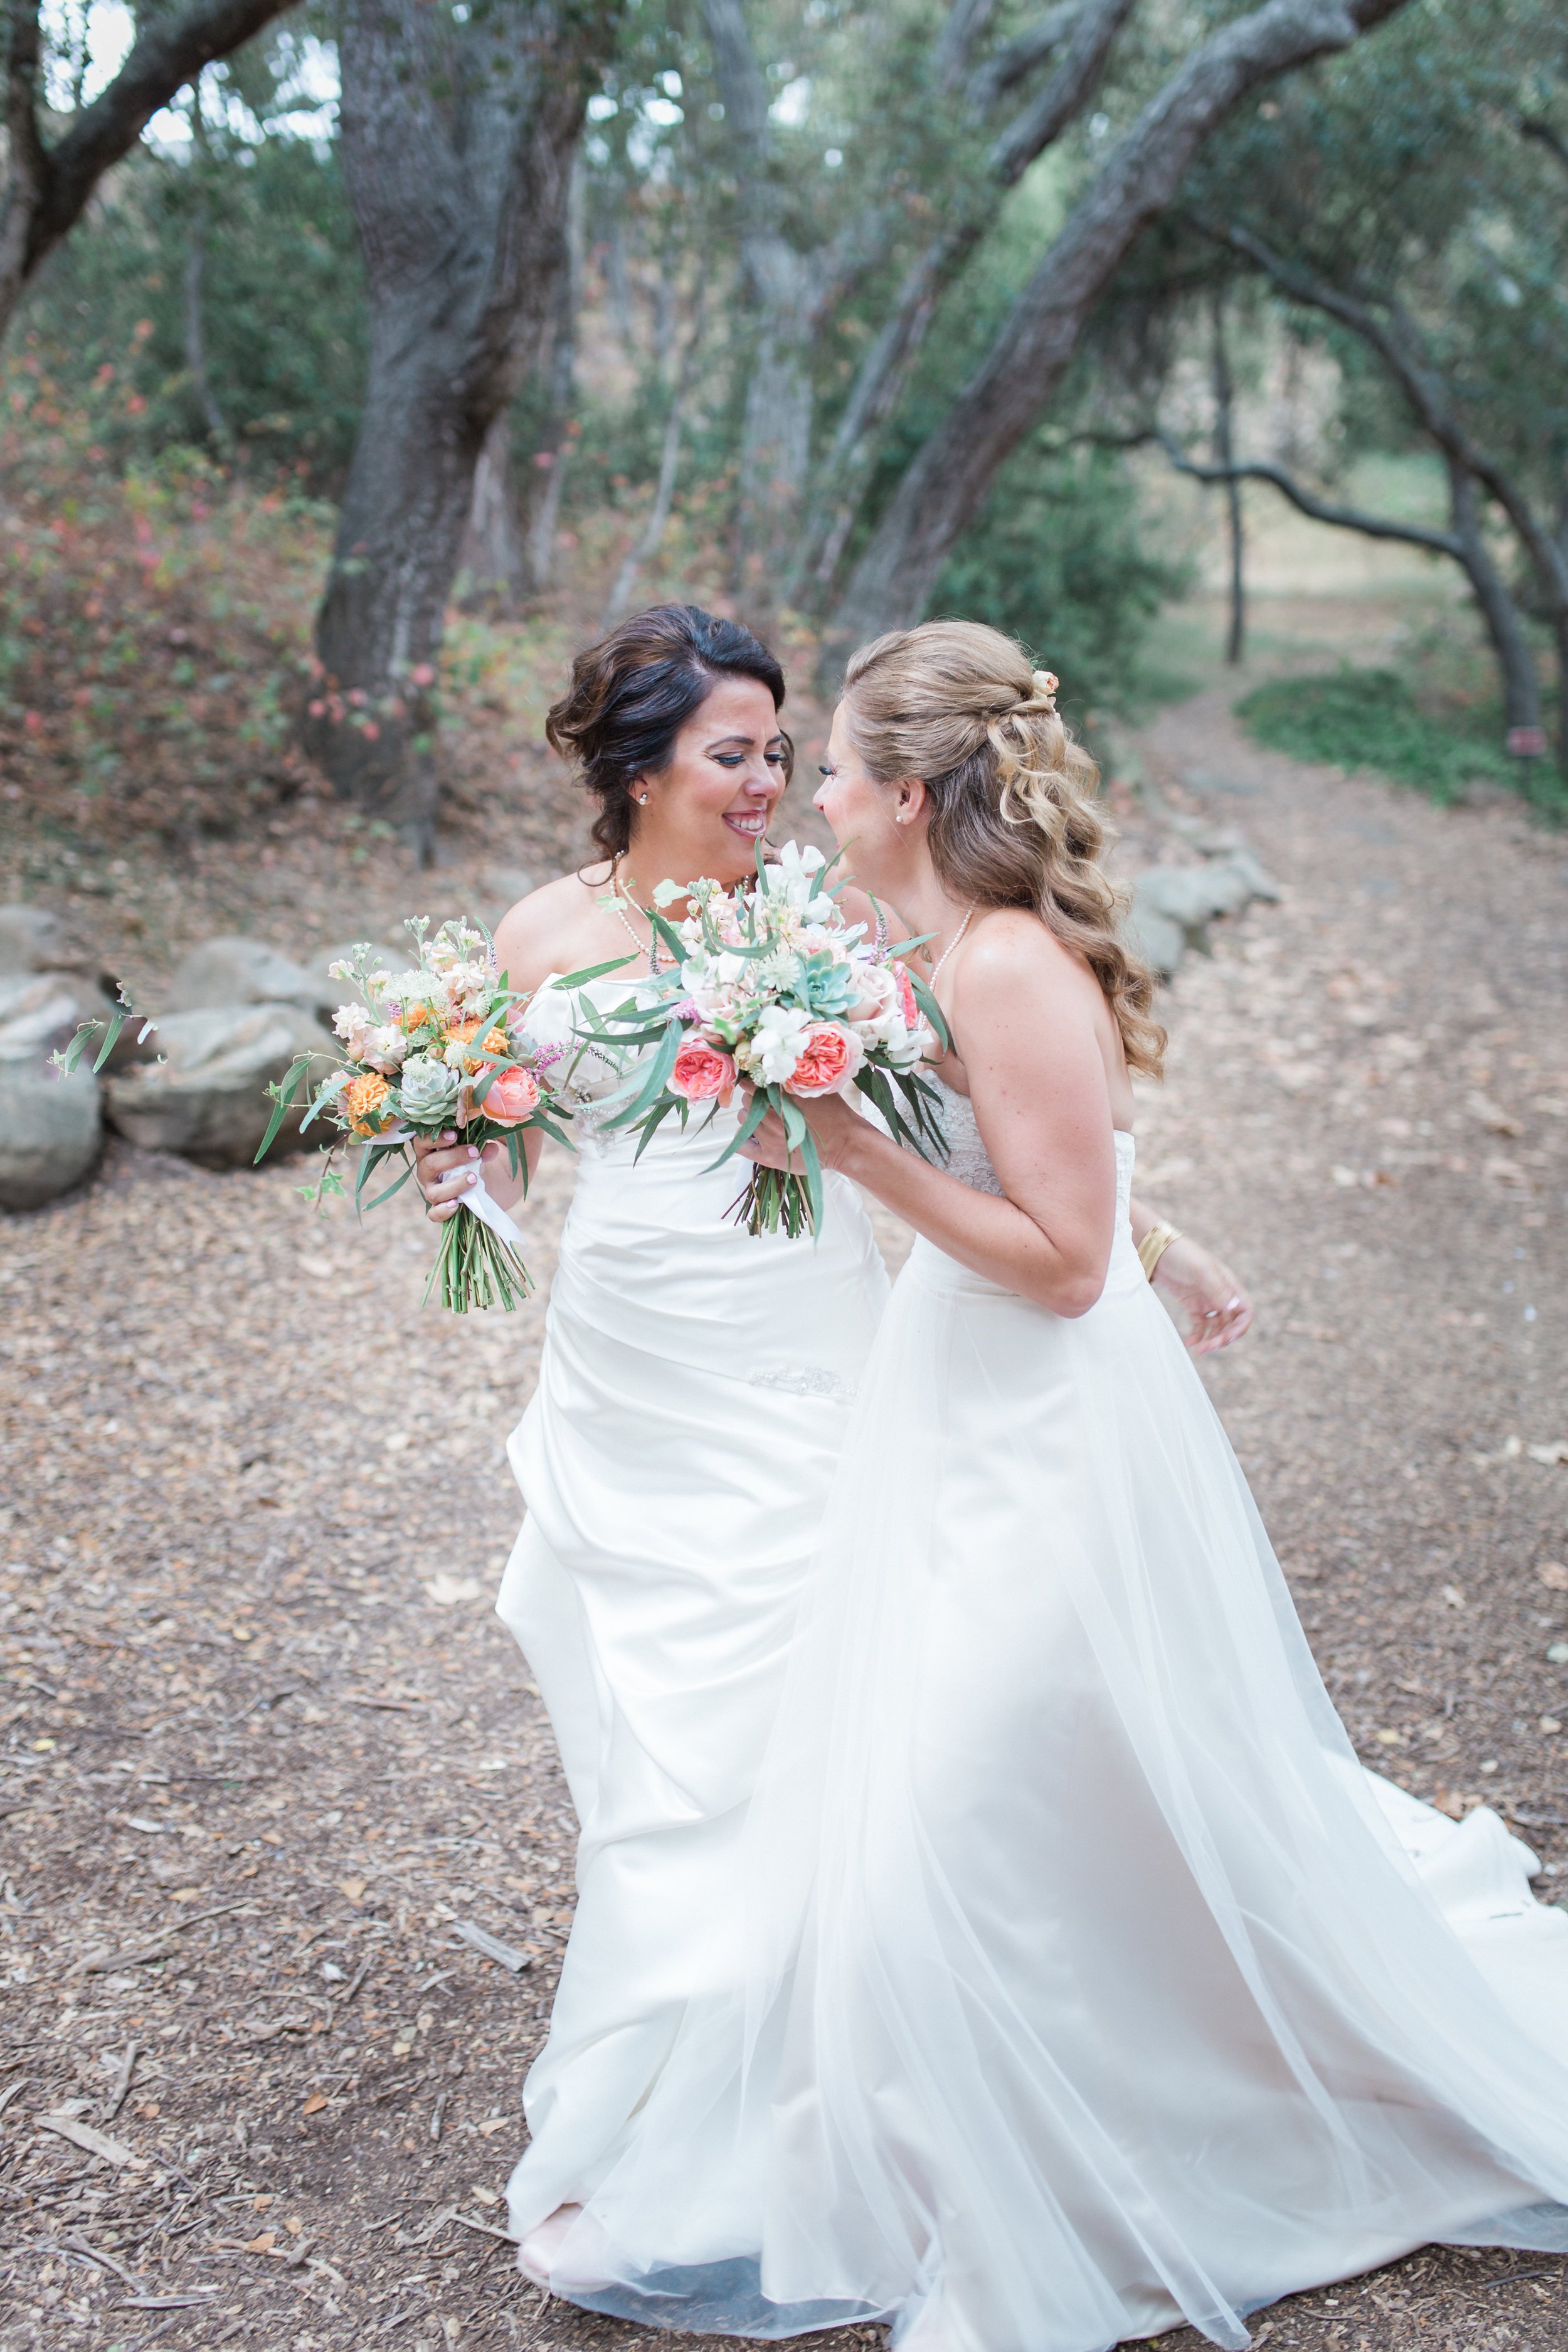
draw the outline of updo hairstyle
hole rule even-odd
[[[1153,975],[1120,936],[1126,898],[1111,887],[1099,862],[1115,836],[1093,802],[1099,772],[1056,712],[1054,677],[1035,669],[1020,645],[987,625],[939,620],[883,636],[856,652],[847,666],[843,698],[847,731],[870,776],[883,783],[918,776],[931,799],[928,843],[936,872],[953,897],[983,908],[1026,907],[1090,966],[1117,1020],[1129,1068],[1157,1076],[1163,1064],[1166,1033],[1152,1016]]]
[[[752,677],[768,688],[777,711],[785,698],[784,674],[777,659],[742,625],[688,604],[664,604],[634,614],[574,658],[568,691],[548,710],[546,738],[558,753],[578,770],[584,787],[600,803],[590,835],[598,850],[614,860],[630,846],[636,810],[630,789],[637,775],[660,772],[671,760],[675,738],[723,677]],[[784,738],[785,779],[793,770],[793,744]]]

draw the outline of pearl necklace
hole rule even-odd
[[[933,989],[936,980],[943,966],[964,937],[976,909],[973,903],[966,912],[954,938],[932,968],[928,986]]]
[[[645,949],[626,910],[628,907],[639,912],[619,881],[620,855],[613,860],[610,881],[615,913],[626,929],[639,955],[647,954],[650,974],[657,972],[658,966],[658,936],[650,923],[650,940]]]

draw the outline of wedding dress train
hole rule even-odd
[[[700,1932],[689,1916],[697,1876],[644,1877],[612,1924],[586,1888],[572,1958],[628,2005],[633,1983],[656,1987],[665,2043],[618,2135],[554,2186],[582,2207],[552,2252],[552,2288],[592,2308],[671,2326],[768,2336],[865,2317],[963,2352],[1089,2352],[1189,2320],[1221,2346],[1246,2345],[1245,2315],[1289,2292],[1365,2269],[1429,2240],[1568,2249],[1568,1917],[1531,1899],[1531,1856],[1484,1810],[1456,1825],[1362,1769],[1322,1686],[1237,1465],[1181,1342],[1142,1276],[1127,1222],[1133,1149],[1119,1137],[1119,1225],[1104,1296],[1081,1319],[1059,1319],[917,1242],[863,1371],[744,1832],[733,1810]],[[655,1707],[678,1714],[733,1809],[756,1769],[757,1727],[731,1685],[662,1686],[670,1651],[633,1658],[635,1607],[617,1650]],[[726,1496],[758,1470],[731,1420],[716,1430],[713,1502],[691,1537],[728,1575]],[[997,1190],[966,1102],[950,1106],[955,1173]]]

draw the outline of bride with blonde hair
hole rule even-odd
[[[919,1234],[861,1374],[792,1646],[778,1715],[710,1955],[648,2094],[551,2252],[551,2287],[594,2308],[683,2327],[766,2336],[872,2318],[924,2352],[1092,2352],[1189,2321],[1221,2346],[1247,2345],[1246,2315],[1289,2292],[1372,2267],[1427,2241],[1568,2249],[1568,1920],[1531,1899],[1531,1858],[1485,1810],[1456,1825],[1363,1770],[1322,1686],[1239,1468],[1178,1337],[1151,1295],[1131,1234],[1132,1070],[1160,1064],[1145,977],[1119,944],[1087,762],[1055,711],[1055,680],[994,630],[943,622],[879,639],[850,662],[817,799],[861,884],[931,937],[931,971],[952,1039],[940,1067],[950,1162],[921,1161],[834,1097],[806,1105],[825,1164],[876,1195]],[[788,1164],[771,1117],[748,1149],[770,1165]]]

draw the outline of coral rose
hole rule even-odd
[[[489,1084],[482,1101],[476,1105],[477,1114],[499,1125],[510,1126],[524,1122],[538,1107],[541,1097],[540,1084],[531,1072],[514,1066],[499,1071]]]
[[[864,1049],[858,1038],[837,1024],[816,1024],[806,1032],[793,1074],[784,1083],[784,1091],[798,1097],[815,1098],[842,1090],[864,1061]]]
[[[731,1055],[715,1047],[699,1034],[689,1037],[679,1047],[668,1081],[669,1091],[690,1101],[716,1100],[727,1106],[737,1079],[737,1066]]]
[[[902,1020],[906,1028],[912,1032],[921,1025],[921,1016],[909,973],[901,961],[895,961],[891,967],[897,984]]]
[[[353,1132],[361,1137],[370,1137],[379,1133],[393,1122],[393,1114],[384,1108],[389,1093],[387,1080],[374,1072],[365,1072],[355,1077],[344,1090],[342,1101]]]

